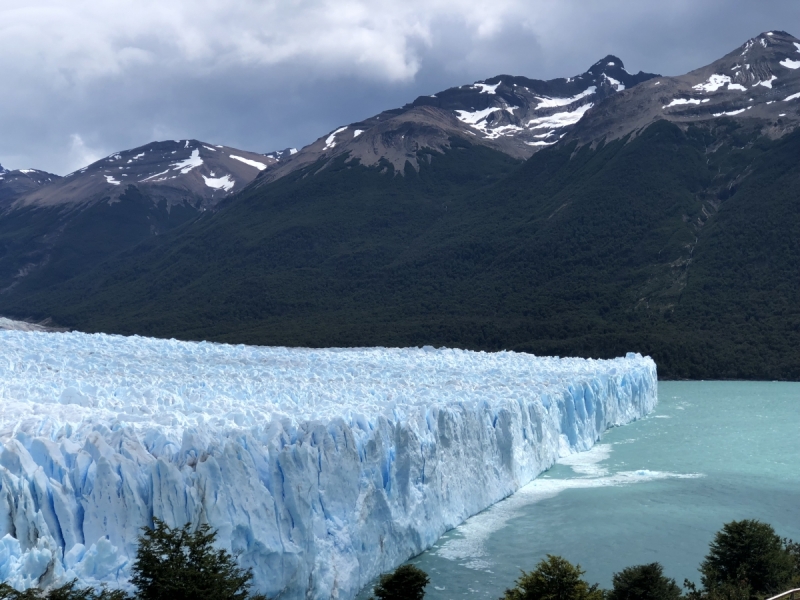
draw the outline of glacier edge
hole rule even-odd
[[[606,429],[646,416],[657,402],[657,371],[652,359],[633,354],[614,360],[561,359],[512,353],[485,353],[443,349],[311,349],[261,348],[71,333],[0,332],[0,443],[0,577],[20,589],[76,577],[84,584],[126,585],[138,534],[157,517],[172,526],[204,522],[219,530],[218,545],[234,553],[243,567],[253,568],[255,588],[273,598],[351,598],[374,577],[430,547],[442,533],[507,496],[551,466],[559,456],[589,449]]]

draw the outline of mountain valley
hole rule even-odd
[[[0,200],[0,314],[84,330],[257,344],[300,346],[444,346],[608,358],[633,350],[652,355],[666,378],[797,379],[800,375],[800,130],[800,40],[777,30],[760,35],[714,63],[677,78],[627,73],[618,57],[607,56],[581,76],[547,82],[503,75],[418,99],[408,105],[332,131],[301,150],[261,155],[189,141],[150,144],[161,155],[154,161],[143,148],[120,153],[66,177]]]

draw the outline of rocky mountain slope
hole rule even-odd
[[[262,176],[261,182],[273,181],[297,169],[321,161],[323,166],[336,157],[346,155],[368,167],[384,161],[393,165],[395,172],[403,173],[407,162],[415,169],[419,169],[417,151],[424,149],[440,151],[449,147],[451,137],[464,138],[519,159],[526,159],[538,150],[554,144],[579,121],[586,111],[613,94],[654,78],[658,75],[640,72],[634,75],[627,72],[622,61],[614,56],[607,56],[579,76],[544,81],[517,76],[502,75],[419,98],[401,108],[385,111],[368,119],[338,128],[320,138]]]
[[[515,82],[502,76],[464,90],[467,99],[459,100],[458,89],[429,105],[422,101],[330,134],[269,169],[222,208],[106,260],[86,272],[0,293],[0,314],[33,319],[53,318],[56,324],[88,330],[260,344],[312,346],[439,345],[601,357],[636,351],[651,354],[665,377],[800,379],[800,246],[791,242],[800,238],[800,177],[795,57],[800,41],[778,31],[760,35],[718,62],[681,77],[648,79],[614,92],[584,111],[579,121],[553,133],[561,139],[547,147],[525,144],[530,131],[492,137],[510,111],[505,109]],[[573,98],[566,91],[537,89],[537,98]],[[589,96],[547,111],[575,112]],[[486,120],[468,124],[458,118],[485,110]],[[539,149],[522,163],[514,146]]]
[[[783,31],[773,31],[757,36],[717,61],[682,76],[658,78],[614,96],[592,111],[591,118],[583,120],[567,137],[585,143],[605,139],[610,141],[635,132],[658,120],[667,120],[683,127],[728,117],[759,128],[768,137],[777,138],[795,129],[800,123],[800,40]]]
[[[19,198],[38,189],[43,186],[49,185],[61,179],[61,177],[57,175],[34,169],[4,170],[0,164],[0,210],[2,210],[10,205]]]
[[[68,205],[85,206],[100,201],[113,203],[133,188],[156,205],[165,202],[167,207],[184,203],[198,209],[213,206],[223,198],[241,190],[261,172],[279,162],[278,158],[222,146],[217,146],[194,140],[177,140],[151,143],[134,149],[116,153],[70,174],[50,185],[44,186],[18,199],[11,208],[62,206]]]
[[[158,235],[190,220],[246,187],[259,173],[279,164],[281,155],[269,156],[193,140],[179,140],[152,143],[135,149],[115,153],[62,178],[36,170],[14,171],[0,175],[0,294],[17,289],[38,289],[73,276],[154,235]]]

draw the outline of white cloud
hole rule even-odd
[[[633,0],[237,0],[233,2],[218,0],[0,0],[0,56],[4,57],[0,95],[0,161],[7,167],[32,166],[61,173],[83,166],[86,160],[159,139],[194,138],[248,150],[267,151],[309,143],[322,133],[443,89],[506,73],[545,79],[576,75],[609,52],[621,57],[628,69],[677,74],[710,62],[776,22],[799,22],[800,4],[795,0],[775,0],[768,12],[748,0],[675,0],[669,4]]]
[[[103,155],[87,147],[82,137],[78,134],[71,134],[70,139],[69,153],[71,163],[77,167],[85,166],[97,161],[103,157]]]
[[[320,71],[345,68],[356,74],[391,80],[406,80],[414,76],[420,65],[414,46],[431,43],[431,25],[438,19],[456,17],[478,39],[497,35],[508,20],[520,16],[527,4],[518,0],[497,0],[491,4],[462,0],[297,0],[238,0],[234,2],[215,0],[115,0],[41,0],[34,5],[0,4],[0,49],[4,57],[12,57],[19,68],[36,67],[36,72],[56,85],[69,86],[91,78],[123,75],[130,67],[148,65],[154,68],[187,68],[206,73],[238,64],[271,65],[294,61],[306,62]]]

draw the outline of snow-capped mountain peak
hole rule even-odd
[[[407,162],[414,168],[418,167],[417,151],[423,147],[438,151],[448,147],[453,136],[491,147],[518,158],[527,158],[537,151],[555,143],[586,114],[591,107],[605,98],[658,76],[641,72],[635,75],[628,73],[620,59],[609,55],[580,75],[546,81],[510,75],[500,75],[420,97],[401,108],[387,111],[363,121],[335,128],[278,166],[265,176],[264,181],[276,179],[300,167],[347,153],[351,160],[356,159],[366,166],[375,165],[384,160],[392,163],[396,172],[402,173]]]
[[[0,166],[0,208],[8,206],[22,196],[43,187],[59,181],[62,177],[47,172],[35,169],[29,169],[9,170],[5,169]]]
[[[285,160],[298,153],[298,150],[295,148],[286,148],[286,149],[275,151],[265,154],[269,158],[275,159],[277,161]]]
[[[723,118],[744,119],[754,127],[773,137],[782,135],[800,125],[800,40],[785,32],[776,30],[763,33],[751,39],[719,60],[681,76],[658,78],[638,87],[629,94],[612,97],[600,110],[593,111],[591,119],[582,122],[570,136],[583,141],[618,138],[640,129],[657,120],[664,119],[681,124],[695,123]]]
[[[55,184],[43,187],[19,199],[16,204],[20,206],[38,205],[83,204],[106,200],[113,203],[133,186],[157,203],[166,201],[167,207],[187,202],[196,208],[212,206],[225,197],[244,188],[261,172],[278,163],[277,158],[220,145],[216,145],[196,140],[172,140],[151,143],[137,148],[114,153],[66,176]]]

